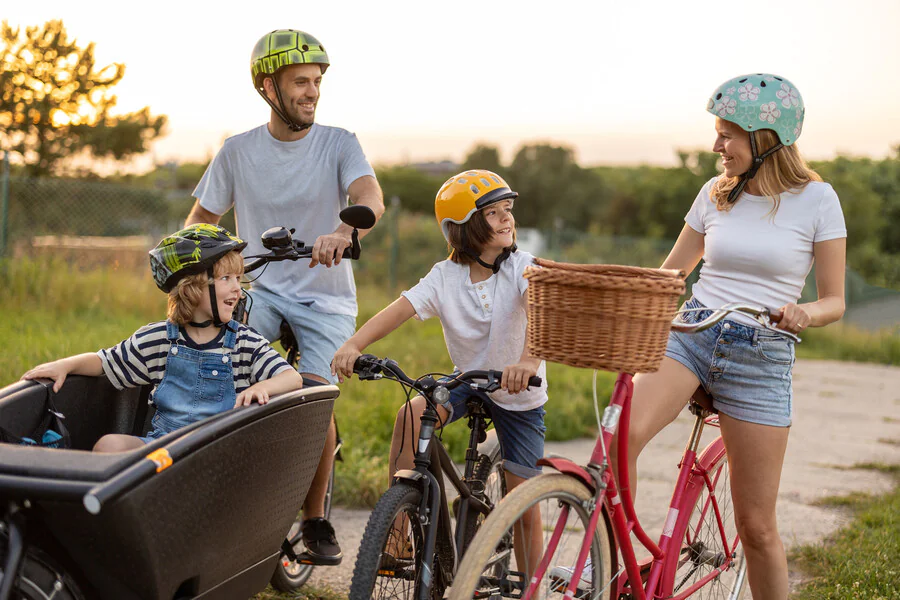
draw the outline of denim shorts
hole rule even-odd
[[[338,380],[331,373],[331,362],[337,349],[355,333],[356,319],[350,315],[322,313],[298,302],[288,300],[267,291],[253,289],[249,323],[260,335],[271,341],[278,341],[280,334],[280,325],[283,319],[289,323],[297,340],[300,357],[298,368],[299,373],[311,373],[335,384]]]
[[[536,462],[543,457],[545,432],[544,417],[546,413],[542,407],[521,411],[513,411],[505,409],[494,403],[488,395],[480,395],[493,422],[497,434],[501,452],[503,468],[508,472],[521,478],[526,479],[540,475],[542,471]],[[450,391],[450,398],[443,406],[451,414],[445,425],[453,422],[465,416],[467,412],[466,400],[474,393],[467,385],[460,385]],[[440,380],[447,381],[447,377]]]
[[[776,333],[727,319],[707,330],[691,334],[671,332],[665,354],[690,369],[713,399],[714,408],[727,416],[743,421],[779,427],[790,427],[792,416],[792,367],[795,361],[794,342]],[[687,323],[697,323],[711,314],[710,309],[682,314],[680,319]],[[687,309],[707,308],[692,297],[682,308]]]

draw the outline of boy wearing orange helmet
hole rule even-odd
[[[533,261],[533,256],[516,248],[516,231],[512,208],[517,194],[497,174],[484,170],[471,170],[456,175],[443,184],[436,197],[434,210],[450,251],[448,259],[437,263],[420,282],[371,319],[337,351],[332,362],[332,372],[341,379],[352,375],[354,363],[366,347],[385,336],[412,317],[422,320],[435,316],[441,320],[447,349],[457,371],[502,369],[502,389],[490,395],[490,410],[500,443],[508,489],[541,472],[536,462],[544,454],[544,406],[548,398],[544,362],[529,355],[525,344],[527,319],[524,296],[528,283],[523,277],[524,268]],[[396,469],[413,469],[414,450],[410,444],[401,445],[404,423],[414,423],[413,440],[418,436],[419,419],[425,408],[425,399],[420,395],[398,413],[393,434],[389,464]],[[451,391],[449,401],[438,408],[440,423],[447,424],[465,416],[468,387],[460,386]],[[539,528],[529,526],[533,515],[525,515],[525,539],[538,546],[542,540]],[[527,380],[536,374],[544,380],[540,388],[527,388]],[[515,543],[517,555],[524,554],[525,541],[517,538]]]

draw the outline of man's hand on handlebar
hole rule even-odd
[[[321,263],[330,268],[333,264],[336,265],[340,263],[344,251],[351,246],[352,242],[351,235],[337,231],[333,233],[320,236],[315,241],[312,252],[309,267],[311,268]]]
[[[534,358],[528,358],[516,364],[507,366],[503,371],[501,382],[501,388],[511,394],[515,394],[528,389],[528,379],[536,375],[541,360]]]
[[[361,350],[348,340],[337,351],[334,356],[331,364],[332,374],[338,377],[339,382],[343,383],[345,377],[349,378],[353,375],[355,362],[361,354]]]

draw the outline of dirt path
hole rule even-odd
[[[895,367],[827,361],[799,360],[794,369],[794,422],[787,452],[778,505],[779,526],[785,545],[789,547],[822,539],[845,523],[845,515],[834,509],[811,506],[812,502],[823,497],[860,491],[878,493],[887,491],[892,483],[889,477],[872,470],[841,470],[836,468],[871,462],[900,464],[900,367]],[[637,511],[647,532],[655,538],[659,535],[676,475],[676,464],[690,432],[692,417],[685,410],[675,424],[663,431],[645,450],[639,462],[641,482]],[[357,552],[369,511],[335,509],[332,519],[345,554],[341,567],[317,569],[309,583],[344,593],[348,591]],[[586,462],[593,448],[594,440],[575,440],[548,444],[545,452],[567,456],[580,463]],[[792,573],[792,582],[797,583],[799,576]],[[705,438],[715,434],[708,429]]]

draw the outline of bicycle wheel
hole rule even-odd
[[[699,473],[692,474],[687,486],[687,495],[682,505],[684,509],[675,527],[673,539],[682,539],[681,553],[675,573],[673,594],[682,593],[731,559],[726,570],[705,584],[690,597],[701,599],[739,599],[746,584],[746,563],[736,530],[731,494],[730,475],[724,445],[720,438],[710,444],[698,460],[699,467],[706,472],[709,482]],[[723,539],[727,540],[727,548]]]
[[[300,588],[305,584],[313,572],[314,566],[293,561],[284,554],[280,554],[276,568],[270,581],[272,587],[281,592],[290,592]],[[290,542],[295,554],[301,554],[305,549],[301,533],[302,517],[302,511],[292,525],[286,537]],[[324,509],[324,517],[329,520],[333,494],[334,478],[334,463],[332,469],[327,488]]]
[[[391,487],[378,501],[368,521],[360,546],[351,582],[349,600],[390,599],[415,599],[418,595],[417,587],[424,543],[424,531],[419,516],[421,493],[418,488],[407,483],[400,482]],[[442,598],[444,589],[439,577],[435,577],[431,598]],[[402,523],[402,531],[395,526],[395,522]]]
[[[46,553],[37,548],[31,546],[27,548],[11,591],[11,600],[84,600],[84,595],[73,578],[63,570],[59,564]],[[0,560],[6,561],[7,536],[0,535],[0,543],[3,549],[0,553]]]
[[[552,551],[550,563],[534,598],[559,598],[564,591],[566,579],[560,576],[569,567],[574,566],[591,517],[585,507],[592,507],[593,495],[583,483],[569,476],[554,473],[539,476],[520,485],[509,493],[483,523],[463,559],[451,589],[450,600],[470,600],[475,597],[521,597],[530,578],[519,565],[512,546],[513,527],[532,507],[540,507],[543,552]],[[585,568],[576,597],[594,600],[610,600],[615,590],[612,584],[612,542],[604,512],[593,534],[590,549],[591,568]],[[558,526],[562,526],[560,539],[553,549],[546,548],[551,534]],[[527,557],[522,560],[536,566],[543,557]]]

